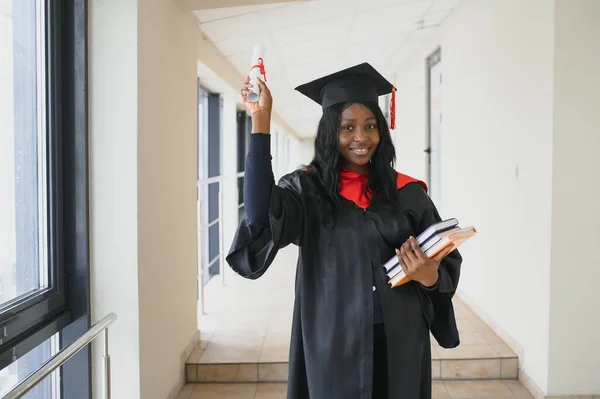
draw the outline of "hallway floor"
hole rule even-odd
[[[227,266],[224,286],[219,275],[214,278],[205,287],[205,314],[198,315],[202,339],[186,363],[186,379],[188,383],[180,395],[179,399],[232,398],[285,398],[289,344],[294,293],[295,265],[298,250],[294,247],[290,247],[280,252],[275,262],[263,277],[257,280],[246,280],[237,275]],[[432,338],[432,370],[435,398],[532,398],[517,380],[518,362],[516,354],[481,320],[458,298],[455,299],[455,309],[461,335],[461,346],[452,350],[441,348]]]
[[[434,381],[433,386],[433,399],[489,399],[493,398],[516,399],[529,399],[533,398],[523,386],[517,381],[482,381]],[[187,384],[176,399],[215,399],[219,398],[238,399],[286,399],[286,383],[251,383],[221,384],[215,383],[213,384]]]

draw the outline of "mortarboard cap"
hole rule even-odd
[[[390,104],[391,129],[395,129],[395,87],[375,69],[367,62],[357,65],[331,74],[317,79],[311,82],[296,87],[296,90],[313,100],[322,106],[323,110],[335,104],[342,103],[363,102],[377,102],[379,96],[392,93],[392,98]]]

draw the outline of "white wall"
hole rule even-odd
[[[307,165],[313,160],[314,156],[314,139],[313,138],[309,139],[303,139],[298,141],[299,153],[298,158],[299,156],[299,164],[303,165]]]
[[[303,163],[301,160],[301,153],[300,140],[294,136],[289,135],[288,139],[290,143],[289,166],[289,171],[295,170]]]
[[[119,320],[109,329],[112,370],[113,397],[140,398],[140,341],[138,275],[138,250],[137,143],[138,121],[137,93],[138,87],[137,70],[138,66],[137,45],[137,7],[135,2],[107,2],[99,0],[91,0],[89,4],[89,123],[90,149],[90,214],[91,296],[92,322],[111,312],[117,313]],[[95,346],[93,383],[95,397],[100,397],[101,379],[100,346]]]
[[[598,127],[600,122],[598,91],[600,87],[600,57],[597,51],[599,34],[600,3],[595,0],[556,0],[556,28],[555,33],[556,43],[554,63],[555,77],[554,150],[552,208],[552,250],[550,302],[550,332],[548,392],[555,395],[574,394],[600,394],[600,301],[597,294],[597,283],[600,279],[600,255],[595,249],[600,241],[600,200],[600,180],[597,175],[600,170],[600,136]]]
[[[440,45],[442,49],[442,180],[440,209],[444,217],[457,217],[463,225],[475,224],[481,233],[463,248],[464,262],[460,288],[461,294],[479,306],[484,316],[503,328],[504,334],[522,354],[521,366],[537,385],[546,388],[548,381],[549,291],[550,287],[550,217],[551,195],[552,119],[554,4],[546,0],[495,0],[491,1],[463,0],[441,29],[397,72],[397,133],[398,171],[426,179],[426,90],[425,59]]]
[[[182,13],[172,1],[114,2],[91,0],[90,5],[90,109],[92,300],[93,320],[113,311],[120,317],[110,332],[114,397],[161,399],[173,396],[183,382],[185,359],[196,331],[196,76],[196,22],[192,14]],[[95,396],[100,396],[100,364],[96,347],[95,354],[94,386]]]
[[[173,1],[157,0],[138,2],[138,232],[140,315],[141,398],[167,398],[174,387],[183,383],[185,354],[197,330],[197,264],[196,243],[197,221],[196,205],[197,161],[197,21],[192,13],[181,11]]]

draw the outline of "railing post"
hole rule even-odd
[[[218,198],[219,216],[219,268],[221,276],[222,285],[226,285],[225,278],[225,266],[224,235],[224,210],[223,191],[224,179],[219,180],[219,194]]]
[[[108,328],[106,328],[103,335],[104,347],[104,354],[103,358],[104,368],[103,366],[104,373],[103,377],[104,395],[104,399],[111,399],[111,390],[110,357],[108,347],[109,343],[108,338]]]
[[[202,315],[206,315],[205,308],[204,285],[204,254],[203,249],[204,237],[203,214],[203,203],[200,198],[204,194],[199,192],[198,199],[198,227],[197,229],[198,233],[197,242],[198,272],[198,281],[200,293],[201,309]],[[200,187],[204,187],[199,185],[198,191],[200,191]]]

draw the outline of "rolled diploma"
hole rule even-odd
[[[252,57],[251,69],[249,75],[252,86],[249,91],[250,91],[247,97],[248,101],[253,102],[257,102],[259,98],[260,92],[260,88],[256,82],[256,78],[261,75],[260,68],[256,65],[259,65],[259,58],[262,58],[264,64],[265,50],[266,52],[265,46],[261,44],[258,44],[254,46]]]

